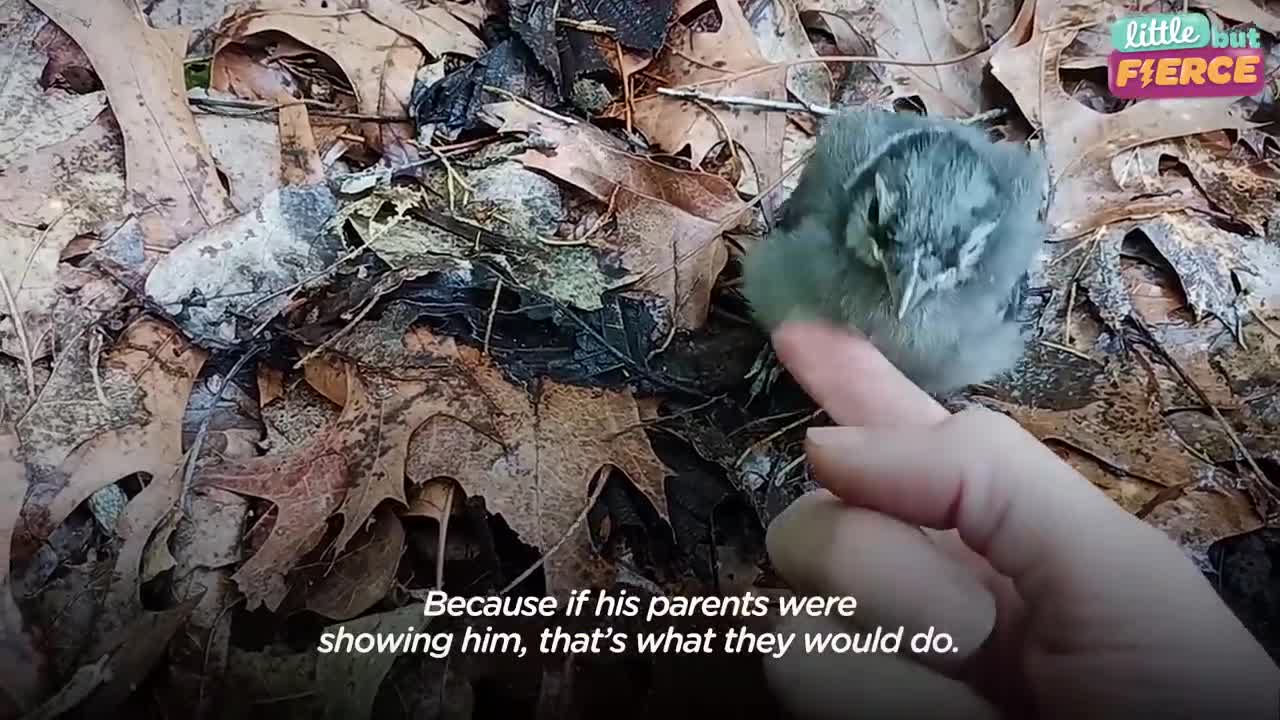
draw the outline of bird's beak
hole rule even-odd
[[[900,321],[919,299],[919,254],[913,258],[911,266],[900,276],[896,276],[886,268],[886,277],[891,298],[897,317]]]

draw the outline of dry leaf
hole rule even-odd
[[[1148,217],[1186,207],[1190,203],[1186,197],[1160,195],[1140,198],[1118,187],[1111,171],[1111,160],[1121,151],[1155,141],[1216,130],[1249,127],[1232,98],[1145,100],[1114,114],[1104,114],[1082,105],[1067,94],[1059,78],[1060,56],[1076,35],[1076,29],[1044,30],[1048,27],[1075,26],[1104,21],[1114,9],[1101,2],[1095,6],[1043,7],[1031,39],[1021,46],[1001,48],[991,59],[992,73],[1012,94],[1025,115],[1041,131],[1054,187],[1048,220],[1052,233],[1060,239],[1086,233],[1100,226],[1136,217]]]
[[[91,124],[106,107],[106,93],[75,94],[58,88],[44,89],[41,84],[42,74],[49,59],[37,46],[37,39],[49,22],[45,15],[23,0],[2,0],[0,4],[0,56],[6,59],[0,83],[0,106],[6,110],[0,116],[0,167],[13,168],[20,158],[31,155],[41,148],[68,140]]]
[[[343,239],[328,225],[337,210],[336,200],[326,184],[308,186],[284,186],[266,196],[255,212],[242,215],[212,228],[173,250],[157,263],[145,282],[146,295],[179,322],[187,334],[199,343],[215,347],[232,347],[253,333],[256,327],[277,315],[289,302],[288,290],[319,274],[339,257]]]
[[[603,235],[600,240],[639,281],[632,287],[661,296],[669,303],[681,328],[701,328],[709,309],[711,288],[727,261],[727,253],[717,225],[744,208],[730,184],[717,176],[673,169],[626,152],[608,134],[583,124],[569,126],[513,102],[490,105],[487,111],[501,119],[500,132],[534,132],[555,145],[551,153],[529,149],[519,159],[529,167],[540,169],[587,191],[602,202],[615,201],[617,232]]]
[[[634,100],[634,123],[654,144],[671,153],[678,153],[688,145],[694,167],[700,166],[710,150],[720,142],[732,140],[745,150],[759,179],[759,188],[768,187],[782,175],[783,134],[786,121],[784,114],[733,108],[712,108],[706,105],[652,94]],[[716,0],[722,22],[717,32],[698,32],[678,23],[669,33],[667,50],[652,63],[648,71],[665,79],[673,86],[716,80],[738,72],[760,67],[767,62],[740,7],[733,0]],[[772,100],[785,100],[785,73],[765,72],[741,79],[704,85],[698,89],[720,95],[744,96]],[[677,6],[677,15],[686,13],[699,3],[683,2]]]
[[[64,249],[75,236],[93,231],[100,222],[115,215],[125,199],[123,164],[119,135],[107,113],[65,141],[41,149],[10,164],[0,176],[0,228],[7,239],[0,247],[0,309],[7,317],[0,324],[0,351],[31,364],[47,355],[53,343],[53,310],[57,299],[58,264]]]
[[[350,551],[340,555],[331,563],[324,563],[324,575],[305,587],[306,608],[324,617],[334,620],[347,620],[362,614],[385,596],[391,588],[404,546],[405,532],[400,519],[391,507],[384,505],[377,510],[366,529],[352,539]]]
[[[817,54],[807,35],[796,7],[795,0],[754,0],[744,9],[762,54],[769,62],[784,62],[789,60],[805,58],[816,58]],[[821,62],[792,66],[787,72],[787,88],[791,94],[807,103],[830,107],[834,83],[830,70]]]
[[[1188,213],[1169,213],[1139,225],[1157,250],[1170,264],[1176,272],[1189,305],[1198,320],[1206,313],[1218,318],[1235,334],[1239,333],[1243,313],[1247,313],[1247,308],[1241,306],[1242,296],[1237,292],[1234,277],[1240,279],[1241,286],[1248,288],[1257,269],[1252,266],[1245,254],[1247,239],[1220,229],[1202,218]]]
[[[218,168],[227,178],[230,189],[230,200],[239,213],[247,213],[258,207],[263,198],[281,185],[281,146],[279,129],[276,125],[258,120],[211,114],[196,116],[197,127],[208,145],[212,156]]]
[[[36,647],[14,598],[10,576],[11,543],[27,488],[26,469],[18,458],[18,438],[8,426],[0,429],[0,717],[13,717],[30,710],[40,698],[44,661]]]
[[[188,52],[193,56],[207,56],[212,52],[216,34],[216,25],[228,14],[251,5],[253,0],[147,0],[144,6],[152,25],[158,28],[182,27],[191,30],[193,35]]]
[[[323,708],[321,716],[324,720],[368,720],[380,686],[399,654],[389,652],[367,653],[333,652],[318,654],[315,666],[315,687],[321,688]],[[325,628],[324,633],[335,633],[342,628],[347,633],[392,636],[409,632],[432,633],[431,618],[424,615],[423,606],[414,604]]]
[[[1072,450],[1067,459],[1129,512],[1147,511],[1146,520],[1171,535],[1189,554],[1203,556],[1211,542],[1258,529],[1262,521],[1252,510],[1248,495],[1229,485],[1221,470],[1187,451],[1162,415],[1159,398],[1147,373],[1137,366],[1115,368],[1099,377],[1089,396],[1091,402],[1072,410],[1047,410],[993,401],[986,402],[1010,415],[1039,439],[1063,444]],[[1163,506],[1176,500],[1174,508]]]
[[[52,532],[78,505],[102,487],[135,473],[144,473],[154,480],[169,477],[182,458],[182,420],[190,392],[207,355],[187,343],[176,329],[146,317],[130,325],[113,347],[101,354],[97,384],[85,340],[65,347],[54,373],[33,406],[16,424],[32,484],[23,509],[22,547],[28,550]],[[97,385],[108,402],[105,407],[94,391]]]
[[[364,114],[405,118],[407,124],[365,123],[364,134],[375,148],[413,156],[413,150],[403,142],[413,136],[407,109],[417,70],[425,61],[424,50],[437,56],[449,52],[472,57],[484,48],[473,31],[441,6],[431,4],[415,9],[391,0],[264,0],[255,12],[240,16],[226,28],[215,55],[214,66],[218,66],[218,55],[227,47],[257,33],[281,32],[331,58],[342,69],[356,94],[359,111]]]
[[[128,2],[83,3],[78,0],[32,0],[34,4],[72,36],[93,62],[94,68],[101,79],[124,138],[127,182],[132,205],[144,213],[143,232],[153,246],[167,249],[234,214],[186,100],[183,67],[189,33],[186,29],[152,30]]]

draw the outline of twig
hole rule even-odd
[[[557,24],[569,27],[584,32],[610,35],[617,32],[616,28],[601,24],[595,21],[582,21],[564,17],[556,18]]]
[[[675,412],[670,415],[657,417],[632,423],[608,435],[605,439],[612,440],[634,430],[653,426],[689,415],[699,411],[721,400],[725,399],[726,395],[722,394],[711,398],[694,406]]]
[[[492,329],[498,306],[500,297],[503,287],[503,280],[499,276],[496,281],[492,300],[488,315],[483,343],[483,354],[487,356],[490,354],[490,344]]]
[[[780,480],[785,481],[787,477],[794,468],[804,462],[807,457],[807,453],[802,452],[799,456],[783,467],[778,476]]]
[[[663,87],[656,89],[657,94],[675,98],[707,103],[732,106],[741,106],[773,110],[793,112],[808,112],[816,115],[825,116],[836,114],[837,111],[825,106],[815,104],[809,105],[796,102],[774,100],[741,96],[719,96],[695,90]]]
[[[611,219],[616,209],[616,199],[618,194],[621,189],[621,185],[616,185],[611,193],[605,211],[601,216],[583,236],[581,239],[584,243],[605,226]]]
[[[700,99],[693,99],[692,102],[709,115],[722,133],[731,158],[740,173],[745,173],[747,168],[740,158],[737,151],[735,140],[727,126],[712,107],[706,102]]]
[[[553,301],[566,316],[605,348],[607,352],[617,358],[628,368],[655,383],[691,396],[706,400],[708,396],[704,393],[682,382],[670,380],[659,376],[641,366],[633,359],[611,344],[598,331],[583,320],[570,307],[559,301]]]
[[[412,120],[407,116],[390,116],[344,112],[328,109],[332,106],[313,100],[298,100],[281,103],[269,103],[218,98],[192,97],[187,99],[191,105],[215,112],[220,108],[245,110],[245,113],[219,113],[243,116],[275,112],[288,107],[305,104],[309,109],[309,113],[313,116],[373,123],[406,123]]]
[[[1097,362],[1086,353],[1073,347],[1046,340],[1040,340],[1039,343],[1044,346],[1064,353],[1072,355],[1091,362]]]
[[[1277,338],[1280,338],[1280,330],[1278,330],[1273,326],[1255,309],[1251,308],[1250,311],[1251,315],[1261,324],[1264,329]]]
[[[184,505],[184,512],[189,515],[189,509],[186,505],[189,491],[194,474],[196,464],[209,429],[215,408],[222,398],[226,389],[233,381],[235,377],[246,364],[260,352],[262,346],[255,346],[246,350],[226,374],[204,409],[205,413],[201,421],[194,438],[187,452],[183,474],[181,497]]]
[[[429,144],[422,144],[414,142],[413,146],[428,150],[442,163],[446,171],[446,185],[449,206],[451,214],[457,215],[455,204],[454,187],[455,182],[469,194],[473,192],[472,188],[467,184],[464,177],[456,171],[443,152]]]
[[[15,329],[15,333],[22,359],[28,392],[32,399],[36,399],[36,387],[33,351],[30,345],[21,313],[14,295],[4,274],[3,270],[0,270],[0,293],[2,293],[9,308],[11,319]]]
[[[761,446],[767,444],[775,439],[796,428],[802,426],[815,420],[823,414],[825,410],[819,409],[807,416],[784,426],[771,434],[751,444],[743,451],[735,462],[735,467],[741,466],[752,451]]]
[[[525,98],[519,96],[505,89],[489,85],[482,85],[482,88],[492,93],[500,95],[525,106],[537,112],[570,125],[574,125],[578,124],[578,120],[557,113]]]
[[[1089,242],[1089,246],[1086,250],[1085,255],[1075,269],[1068,282],[1068,297],[1063,332],[1063,345],[1070,346],[1071,337],[1072,314],[1076,300],[1076,289],[1077,283],[1096,246],[1107,229],[1105,225],[1097,230]]]
[[[100,364],[102,345],[102,334],[96,327],[89,340],[89,368],[97,398],[103,407],[110,409],[111,405],[105,394],[100,369]]]
[[[306,363],[326,350],[349,332],[369,314],[382,296],[378,293],[367,302],[345,326],[307,353],[292,366],[294,370],[301,369]]]
[[[1196,395],[1221,426],[1236,449],[1256,476],[1260,485],[1270,493],[1267,499],[1274,503],[1280,500],[1280,488],[1276,488],[1269,478],[1257,463],[1253,456],[1229,422],[1196,381],[1186,371],[1181,365],[1163,346],[1143,319],[1136,314],[1132,314],[1129,319],[1140,331],[1147,343]],[[1258,508],[1265,520],[1269,520],[1269,512],[1275,508]]]
[[[559,550],[573,535],[588,515],[602,494],[604,489],[612,475],[613,467],[608,465],[605,471],[600,474],[598,484],[589,497],[581,511],[571,524],[557,541],[533,563],[496,594],[504,595],[511,591],[545,564],[548,558]]]
[[[615,38],[615,48],[619,65],[619,73],[622,79],[624,96],[626,128],[628,136],[633,133],[633,110],[634,100],[631,82],[631,75],[625,72],[625,59],[621,43]]]
[[[265,303],[270,301],[282,295],[290,294],[302,288],[311,282],[322,278],[333,272],[344,263],[362,254],[367,249],[364,245],[350,251],[323,269],[290,285],[268,294],[255,301],[246,308],[244,312],[248,313]]]
[[[825,63],[837,63],[850,64],[865,63],[912,67],[936,67],[956,64],[973,58],[991,49],[985,45],[959,56],[942,60],[920,61],[901,60],[876,56],[852,56],[837,55],[806,58],[798,58],[775,63],[771,63],[720,77],[684,84],[681,88],[691,88],[736,81],[771,71],[785,70],[798,65]]]

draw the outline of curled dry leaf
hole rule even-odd
[[[35,5],[72,36],[89,57],[104,86],[124,138],[127,181],[131,202],[143,214],[142,229],[151,246],[167,248],[235,214],[186,101],[183,65],[189,33],[186,29],[156,30],[148,26],[132,4],[120,2],[83,3],[78,0],[32,0]]]
[[[23,511],[23,522],[16,547],[29,551],[52,532],[78,505],[102,487],[134,473],[143,473],[155,480],[169,477],[182,458],[182,419],[190,392],[207,355],[189,344],[175,328],[145,317],[129,326],[111,348],[101,354],[97,382],[85,340],[66,347],[38,400],[16,424],[31,484]],[[104,405],[93,388],[101,388]]]
[[[584,189],[601,202],[615,201],[617,232],[602,234],[601,241],[637,279],[633,287],[666,299],[680,327],[700,328],[709,310],[711,288],[728,259],[718,224],[745,210],[731,184],[716,175],[677,170],[628,153],[608,134],[583,124],[570,126],[514,103],[490,105],[488,111],[500,120],[499,131],[535,133],[555,146],[552,151],[528,150],[519,159],[528,167],[539,169]]]
[[[694,167],[700,166],[710,150],[720,142],[734,142],[745,150],[759,179],[759,188],[768,187],[781,176],[785,115],[738,108],[712,108],[704,104],[653,94],[634,99],[634,123],[654,144],[673,154],[689,146]],[[649,72],[665,79],[672,86],[721,80],[736,73],[768,65],[741,7],[732,0],[716,0],[722,24],[717,32],[699,32],[679,23],[668,34],[668,49],[649,66]],[[786,73],[780,69],[734,80],[713,82],[698,89],[718,95],[744,96],[770,100],[786,100]],[[701,4],[685,0],[677,4],[676,15],[686,14]]]
[[[1061,54],[1076,36],[1076,29],[1044,29],[1048,27],[1075,27],[1102,21],[1115,10],[1103,3],[1092,6],[1053,7],[1041,13],[1030,40],[1020,46],[1000,48],[991,59],[992,74],[1012,93],[1021,110],[1041,132],[1054,188],[1048,218],[1051,232],[1060,239],[1080,235],[1105,225],[1136,217],[1147,217],[1184,208],[1190,203],[1185,196],[1163,195],[1135,197],[1135,193],[1118,188],[1110,164],[1117,153],[1149,142],[1223,129],[1249,127],[1233,98],[1154,100],[1142,101],[1113,114],[1100,113],[1077,102],[1063,88],[1059,74]],[[1046,16],[1051,16],[1054,25],[1046,25]]]
[[[435,3],[415,7],[393,0],[263,0],[254,12],[241,15],[223,28],[223,37],[215,53],[214,66],[218,67],[220,52],[250,36],[267,32],[280,32],[334,60],[352,85],[360,113],[406,120],[405,124],[365,123],[364,136],[381,151],[413,155],[412,149],[403,142],[413,136],[407,110],[417,71],[428,53],[438,56],[449,52],[470,57],[482,51],[484,46],[472,29]]]
[[[15,600],[10,576],[11,543],[27,488],[26,469],[18,458],[19,448],[18,437],[8,425],[0,427],[0,717],[13,717],[32,708],[40,698],[44,661],[34,643]]]

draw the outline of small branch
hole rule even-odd
[[[329,105],[312,100],[299,100],[283,103],[268,103],[230,99],[199,97],[189,97],[188,102],[192,105],[217,113],[219,109],[237,109],[247,111],[242,113],[221,113],[241,116],[275,112],[287,107],[306,104],[311,115],[321,117],[336,119],[378,123],[406,123],[412,120],[406,116],[389,116],[342,112],[333,110]]]
[[[786,425],[767,436],[757,441],[750,444],[740,455],[734,463],[734,467],[740,467],[744,461],[748,458],[752,451],[784,435],[788,432],[809,423],[814,421],[824,413],[823,409],[819,409],[807,416]]]
[[[297,370],[303,368],[307,362],[324,352],[349,332],[367,316],[382,297],[379,293],[367,302],[345,326],[307,353],[293,365],[293,369]]]
[[[507,98],[542,114],[570,125],[574,125],[578,124],[578,120],[557,113],[525,98],[519,96],[505,89],[489,85],[482,85],[483,89],[490,92]]]
[[[16,339],[21,353],[28,392],[33,401],[36,397],[36,387],[33,351],[30,345],[20,309],[15,296],[3,272],[0,270],[0,292],[3,296],[9,308],[11,320],[14,326]]]
[[[497,310],[501,293],[503,289],[503,281],[500,276],[496,282],[490,309],[488,315],[483,343],[483,354],[487,356],[490,354],[490,344],[493,325]]]
[[[836,110],[817,104],[808,105],[796,102],[773,100],[740,96],[718,96],[696,90],[661,87],[656,90],[657,94],[675,98],[720,105],[749,107],[770,110],[792,112],[806,112],[821,116],[826,116],[837,114]]]
[[[601,24],[594,21],[580,21],[564,17],[556,19],[557,24],[572,28],[583,32],[610,35],[616,32],[616,28]]]

